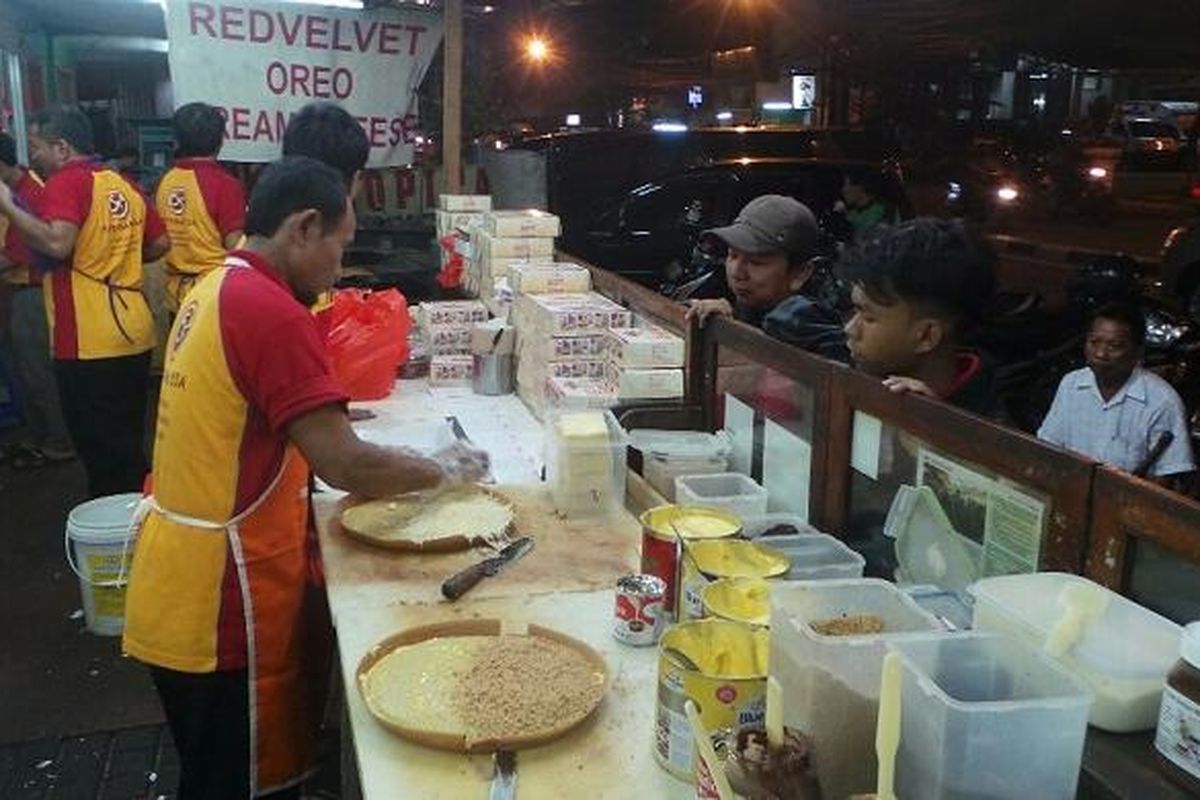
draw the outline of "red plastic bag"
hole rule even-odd
[[[437,284],[444,289],[458,288],[461,284],[465,269],[465,261],[463,257],[457,250],[456,244],[460,237],[457,233],[452,233],[439,239],[439,245],[443,252],[443,262],[437,277]]]
[[[394,288],[373,293],[350,288],[336,291],[330,313],[330,327],[327,343],[335,374],[352,400],[372,400],[385,398],[391,391],[399,366],[406,361],[408,354],[408,338],[411,322],[405,297]]]

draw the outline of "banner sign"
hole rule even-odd
[[[371,144],[369,167],[410,164],[417,130],[416,92],[442,39],[443,28],[440,14],[418,10],[380,9],[365,11],[259,0],[225,1],[174,0],[166,5],[170,68],[176,107],[198,100],[219,107],[226,118],[226,141],[219,157],[229,161],[265,162],[279,157],[282,135],[290,116],[308,103],[320,100],[337,102],[361,122]]]

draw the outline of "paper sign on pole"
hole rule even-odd
[[[377,167],[411,163],[417,129],[416,92],[442,39],[442,17],[430,11],[387,9],[365,11],[259,0],[175,0],[167,5],[169,60],[176,107],[198,100],[219,107],[226,116],[226,140],[220,156],[228,161],[267,162],[279,157],[282,134],[291,115],[309,102],[324,100],[338,103],[361,121],[371,145],[368,166]]]

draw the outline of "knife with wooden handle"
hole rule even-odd
[[[441,590],[444,597],[452,601],[456,600],[486,577],[495,575],[510,564],[532,550],[535,542],[531,537],[522,537],[503,548],[497,556],[483,560],[464,569],[453,575],[442,584]]]

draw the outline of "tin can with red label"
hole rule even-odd
[[[615,596],[615,614],[613,626],[613,636],[623,643],[636,646],[647,646],[656,644],[664,626],[664,597],[667,584],[661,579],[653,575],[635,574],[622,577],[617,582]]]
[[[666,584],[664,606],[667,623],[681,618],[679,598],[680,556],[682,543],[690,540],[731,537],[740,534],[742,527],[740,519],[726,512],[709,508],[666,505],[649,509],[640,516],[643,531],[641,553],[641,572],[661,578]]]

